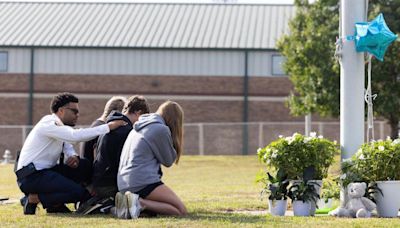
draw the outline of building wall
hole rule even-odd
[[[90,105],[82,105],[82,124],[88,124],[100,114],[105,102],[111,95],[120,94],[128,95],[143,94],[158,104],[167,99],[181,100],[188,108],[186,122],[239,122],[243,120],[243,81],[245,53],[238,51],[153,50],[82,49],[34,49],[34,89],[35,93],[34,106],[34,121],[47,112],[49,99],[56,93],[62,91],[67,91],[83,95],[82,103],[91,103]],[[250,52],[248,57],[249,63],[249,121],[284,121],[293,120],[284,104],[284,100],[292,86],[287,77],[271,77],[271,57],[275,52]],[[0,102],[5,103],[15,100],[20,110],[26,111],[29,88],[29,78],[31,53],[29,49],[15,49],[0,49],[9,53],[9,71],[0,74]],[[0,124],[25,124],[26,114],[14,115],[15,110],[2,110],[4,116],[14,116],[14,118],[0,117]],[[86,102],[85,95],[94,95]]]
[[[183,96],[161,95],[150,95],[144,94],[147,98],[151,106],[151,111],[155,111],[160,104],[168,99],[176,101],[181,104],[185,112],[185,123],[213,122],[243,122],[243,98],[236,96],[224,96],[220,97],[208,96]],[[249,121],[253,122],[266,121],[287,121],[302,120],[302,118],[294,118],[290,116],[289,111],[284,104],[284,100],[264,99],[249,98]],[[27,123],[28,116],[27,112],[28,102],[28,93],[0,93],[0,105],[5,108],[0,110],[0,125],[23,125]],[[100,116],[106,102],[113,94],[91,94],[75,93],[80,99],[79,105],[81,110],[78,124],[87,125]],[[39,93],[35,95],[33,110],[33,120],[35,124],[43,115],[50,113],[49,104],[54,93]],[[133,92],[121,95],[128,96],[137,94]]]
[[[185,150],[187,154],[198,154],[201,147],[204,154],[242,154],[243,117],[244,53],[237,51],[179,51],[141,50],[49,49],[35,49],[34,80],[33,123],[37,122],[44,115],[49,113],[49,104],[53,95],[64,90],[74,93],[80,98],[80,110],[79,125],[87,125],[100,116],[107,100],[114,95],[130,96],[136,94],[142,94],[148,98],[152,111],[156,110],[160,103],[168,99],[176,101],[181,104],[185,112]],[[285,105],[285,98],[293,88],[287,76],[271,76],[271,59],[275,52],[250,52],[249,56],[249,90],[248,119],[251,123],[258,122],[283,122],[302,121],[303,117],[292,117]],[[0,73],[0,108],[0,125],[26,125],[28,118],[29,78],[31,53],[29,49],[1,49],[9,52],[9,65],[8,72]],[[277,126],[269,125],[261,126],[250,124],[249,129],[249,153],[254,154],[257,148],[275,138],[281,133],[300,131],[304,128],[300,124],[294,125]],[[0,137],[0,153],[3,148],[11,149],[14,154],[22,145],[23,131],[11,127],[1,130],[5,134]],[[329,136],[336,137],[338,127],[333,127]],[[198,123],[208,123],[200,130]],[[260,137],[260,128],[265,132]],[[202,137],[203,143],[199,142]]]
[[[38,49],[34,50],[34,73],[45,74],[100,75],[159,75],[168,76],[172,75],[177,76],[243,76],[245,71],[245,55],[243,51],[182,50],[178,50],[122,49]],[[249,52],[248,60],[249,60],[248,70],[249,76],[271,76],[271,56],[278,53],[274,52],[258,51]],[[22,49],[14,48],[12,49],[0,49],[9,53],[9,69],[8,73],[29,73],[31,54],[29,49]]]

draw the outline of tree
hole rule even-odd
[[[294,93],[289,94],[288,105],[293,115],[303,115],[311,113],[317,113],[322,116],[338,117],[340,112],[340,86],[339,65],[333,57],[335,48],[335,39],[338,35],[339,19],[339,1],[333,0],[316,0],[312,5],[306,0],[296,0],[295,5],[297,9],[296,14],[289,24],[290,33],[282,37],[278,42],[278,48],[287,60],[284,66],[294,86]],[[391,127],[391,138],[398,138],[398,125],[400,118],[400,42],[395,42],[388,48],[383,61],[373,60],[372,67],[372,92],[379,95],[374,101],[374,115],[385,118]],[[377,0],[370,3],[369,14],[371,20],[382,12],[389,27],[393,32],[400,31],[400,1],[392,0]]]
[[[400,118],[400,42],[395,42],[390,45],[385,54],[383,63],[377,60],[372,60],[372,93],[376,93],[378,95],[373,104],[375,114],[386,119],[391,128],[391,137],[397,139],[399,130],[398,126]],[[379,13],[383,13],[386,22],[389,28],[395,33],[400,31],[400,20],[399,16],[400,12],[400,1],[394,0],[376,0],[370,6],[369,20],[371,20],[376,17]]]
[[[312,4],[305,0],[295,0],[296,14],[289,24],[290,33],[282,37],[278,42],[278,49],[286,58],[284,68],[290,77],[290,79],[294,86],[295,93],[291,92],[287,103],[293,115],[304,115],[312,113],[317,113],[322,116],[328,116],[335,117],[339,116],[340,99],[339,90],[340,86],[339,67],[335,62],[334,56],[335,46],[335,39],[338,35],[338,26],[339,22],[338,9],[338,4],[336,0],[319,0]]]

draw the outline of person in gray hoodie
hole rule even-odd
[[[93,165],[92,183],[93,191],[91,192],[94,196],[84,204],[80,206],[76,213],[85,215],[94,213],[105,212],[114,205],[114,197],[118,191],[117,182],[117,175],[119,166],[120,156],[125,141],[128,135],[133,128],[133,124],[137,121],[140,115],[149,113],[150,109],[147,101],[143,96],[135,95],[127,99],[122,113],[115,111],[111,112],[106,121],[123,120],[128,124],[121,127],[114,131],[100,136],[97,143],[96,154]]]
[[[142,210],[150,211],[158,214],[179,216],[187,214],[186,207],[176,194],[167,186],[161,181],[162,175],[161,165],[168,167],[172,166],[174,162],[177,164],[182,153],[183,143],[183,111],[181,107],[178,103],[170,101],[165,101],[158,109],[156,113],[146,114],[140,116],[138,121],[134,125],[134,130],[131,131],[126,140],[121,154],[117,182],[120,193],[116,197],[116,204],[117,216],[123,212],[117,210],[124,210],[123,206],[117,204],[122,201],[128,210],[131,218],[137,218]]]

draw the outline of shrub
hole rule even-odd
[[[264,148],[258,149],[257,153],[260,161],[264,163],[269,167],[275,168],[276,170],[281,169],[285,170],[289,179],[301,179],[301,176],[306,168],[311,166],[315,167],[316,172],[315,179],[321,179],[326,178],[329,166],[333,163],[335,154],[339,153],[339,148],[336,142],[331,141],[320,136],[316,137],[316,133],[312,133],[310,137],[305,136],[298,133],[296,133],[289,137],[285,137],[281,136],[276,140],[272,142]]]
[[[389,138],[385,140],[374,141],[369,143],[364,143],[357,152],[351,159],[353,167],[350,170],[357,174],[362,181],[370,182],[379,181],[396,180],[400,180],[400,139],[393,140]]]

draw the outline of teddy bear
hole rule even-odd
[[[333,216],[342,217],[365,218],[371,217],[371,211],[376,208],[376,204],[372,201],[364,196],[367,187],[366,183],[350,183],[347,188],[348,201],[344,207],[340,207],[329,213],[329,215]]]

